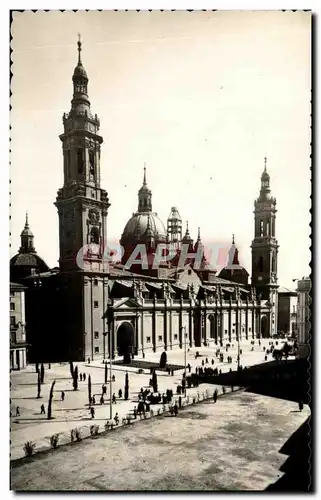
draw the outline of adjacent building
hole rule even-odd
[[[310,309],[311,299],[310,295],[311,289],[311,279],[308,277],[304,277],[297,282],[297,320],[298,342],[298,358],[306,358],[310,355],[311,337]]]
[[[295,337],[297,332],[297,292],[284,287],[280,287],[278,291],[278,334],[282,335],[287,336]]]
[[[26,354],[27,347],[25,329],[26,322],[25,319],[25,287],[17,283],[10,282],[10,370],[20,370],[26,366],[27,358],[27,352]]]

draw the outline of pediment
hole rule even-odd
[[[128,309],[137,308],[141,306],[141,304],[134,298],[128,297],[130,298],[126,298],[120,299],[117,301],[115,301],[112,307],[114,309],[126,309],[124,310]]]

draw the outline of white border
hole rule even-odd
[[[8,68],[9,52],[8,42],[9,36],[9,9],[49,9],[53,10],[88,9],[122,10],[171,9],[184,10],[188,9],[251,10],[277,10],[286,9],[311,10],[317,15],[320,11],[320,3],[315,0],[309,2],[296,0],[284,0],[280,1],[270,0],[240,2],[229,0],[217,0],[216,2],[208,0],[157,0],[111,0],[100,1],[65,0],[61,2],[38,0],[31,2],[25,0],[3,1],[0,7],[0,32],[1,86],[0,155],[1,159],[0,178],[0,208],[2,239],[0,251],[2,266],[2,276],[0,289],[2,306],[0,315],[1,347],[2,358],[0,366],[1,395],[2,402],[1,409],[0,436],[2,460],[2,464],[8,464],[9,448],[8,428],[9,412],[7,404],[9,400],[9,386],[8,382],[9,364],[9,316],[7,311],[9,275],[8,271],[9,253],[7,238],[9,229],[8,224],[8,206],[9,202],[8,189],[9,176],[8,167],[9,113],[8,103],[9,87]],[[314,245],[315,263],[313,286],[315,290],[314,297],[314,306],[315,316],[321,309],[321,298],[317,293],[320,280],[320,272],[317,264],[320,222],[321,218],[319,199],[320,193],[320,175],[317,175],[318,167],[315,146],[314,173],[315,205],[314,211],[315,223]],[[320,128],[316,126],[319,115],[320,100],[316,102],[316,82],[320,82],[319,72],[320,36],[315,36],[314,52],[318,55],[314,58],[314,93],[315,107],[314,107],[316,134],[314,139],[316,144],[320,143]],[[1,490],[5,498],[12,495],[9,491],[9,479],[7,467],[1,467]],[[320,342],[316,345],[316,338],[314,347],[316,351],[314,357],[316,370],[315,386],[320,379],[320,369],[318,365]],[[316,323],[313,327],[313,333],[317,337],[320,331],[319,317],[315,317]],[[320,469],[319,464],[315,462],[315,483],[317,487]],[[293,246],[300,235],[293,234]],[[315,427],[317,422],[316,417],[318,410],[314,410]],[[319,451],[319,442],[314,435],[314,440]],[[315,404],[318,400],[315,387]],[[314,448],[314,461],[317,454]],[[317,436],[319,439],[320,431]]]

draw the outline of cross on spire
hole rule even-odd
[[[233,232],[232,239],[232,245],[236,244],[235,243],[235,236]]]
[[[268,171],[267,170],[266,166],[267,168],[267,154],[265,154],[264,161],[264,172]]]
[[[146,164],[144,161],[144,173],[143,184],[145,187],[147,183],[146,182]]]

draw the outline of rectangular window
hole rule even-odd
[[[158,341],[162,341],[162,336],[158,336]]]
[[[147,343],[150,343],[151,341],[151,337],[147,337],[146,340]]]
[[[13,311],[15,310],[15,303],[11,302],[10,305],[10,310]]]
[[[15,325],[16,327],[16,320],[15,316],[11,316],[10,319],[10,326],[14,327]]]
[[[98,301],[94,301],[94,308],[98,308]]]
[[[97,339],[99,338],[99,333],[100,332],[96,331],[94,333],[94,338]]]
[[[95,353],[99,353],[99,347],[97,346],[95,346]]]
[[[176,333],[174,336],[174,340],[177,340],[178,336]]]
[[[94,286],[98,286],[98,279],[94,279]]]

